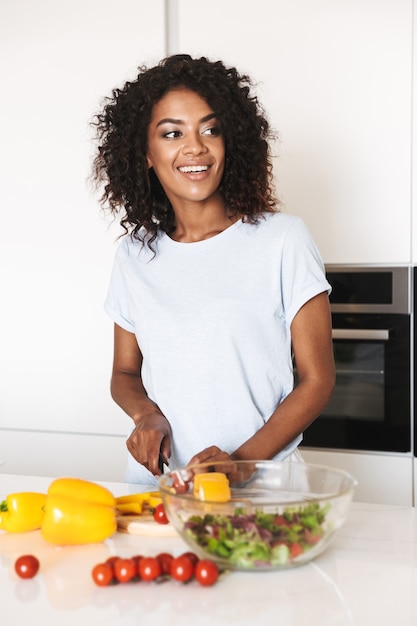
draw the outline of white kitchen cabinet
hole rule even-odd
[[[359,453],[307,448],[301,447],[301,454],[306,462],[319,464],[338,468],[347,471],[357,479],[358,483],[354,496],[354,501],[361,502],[407,506],[412,506],[417,501],[413,493],[415,482],[412,473],[416,471],[413,465],[413,458],[409,455],[397,454]]]
[[[0,350],[0,446],[5,436],[2,428],[86,433],[125,434],[130,422],[111,399],[109,388],[112,357],[113,325],[103,308],[119,231],[101,213],[97,194],[93,193],[88,181],[94,149],[91,121],[112,89],[135,77],[138,65],[157,62],[165,53],[165,0],[73,0],[69,2],[15,0],[2,3],[0,22],[1,98],[0,134],[1,138],[0,169],[1,209],[0,250],[1,299]]]
[[[286,211],[297,214],[305,219],[327,263],[409,263],[411,259],[411,172],[412,0],[291,0],[227,0],[212,0],[209,13],[206,6],[193,0],[174,0],[170,11],[176,15],[171,21],[171,52],[185,52],[219,58],[250,74],[258,83],[257,91],[281,139],[276,147],[276,177]]]
[[[57,477],[67,476],[83,478],[87,480],[100,481],[123,482],[127,458],[126,438],[122,436],[93,435],[65,432],[52,432],[17,430],[2,430],[0,434],[0,474],[19,474],[23,473],[34,476]]]
[[[413,490],[414,506],[417,506],[417,457],[414,457],[413,462]]]

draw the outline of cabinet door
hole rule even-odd
[[[411,59],[412,0],[286,0],[212,0],[209,12],[205,5],[189,0],[177,0],[177,17],[172,24],[176,31],[171,40],[178,51],[218,58],[250,74],[258,84],[257,91],[279,136],[275,149],[277,183],[287,211],[302,216],[311,230],[327,263],[384,263],[409,262],[411,258],[410,225]]]
[[[0,151],[1,224],[0,231],[1,316],[0,333],[0,428],[6,428],[108,433],[125,433],[129,422],[111,399],[109,388],[112,354],[113,326],[103,310],[118,231],[101,215],[97,194],[93,194],[88,181],[94,149],[91,121],[112,89],[135,77],[137,67],[143,63],[153,63],[165,54],[165,20],[163,0],[72,0],[66,3],[47,0],[15,0],[2,3],[0,23],[1,90]]]
[[[337,468],[352,474],[358,482],[354,495],[354,501],[401,506],[411,506],[415,503],[413,491],[413,458],[408,455],[391,455],[359,453],[344,451],[326,450],[302,447],[300,452],[306,462]]]

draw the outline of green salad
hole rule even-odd
[[[317,502],[298,508],[289,508],[281,513],[266,513],[260,510],[247,515],[244,508],[237,508],[233,515],[218,515],[206,514],[202,517],[195,515],[190,517],[185,524],[185,531],[195,542],[211,554],[220,557],[234,566],[245,568],[264,567],[289,564],[319,543],[325,534],[324,524],[330,505],[320,506]]]

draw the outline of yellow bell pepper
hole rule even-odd
[[[41,535],[47,542],[57,545],[77,545],[102,542],[117,530],[115,499],[112,493],[104,487],[95,483],[75,478],[61,478],[53,481],[48,489],[45,507],[45,513],[41,527]]]
[[[26,532],[39,529],[41,525],[44,515],[44,507],[46,500],[46,494],[35,492],[21,492],[8,495],[6,499],[0,503],[0,529],[10,532]]]
[[[143,512],[143,502],[132,502],[128,502],[119,504],[116,505],[117,513],[123,515],[128,514],[132,514],[141,515]]]
[[[145,492],[141,493],[130,494],[123,496],[116,497],[116,507],[118,512],[122,514],[130,514],[128,513],[141,514],[155,508],[158,504],[162,502],[162,499],[159,492]]]
[[[211,472],[207,473],[200,473],[195,475],[194,478],[193,492],[195,497],[203,501],[222,502],[228,502],[231,498],[231,492],[228,478],[224,473],[218,472]]]

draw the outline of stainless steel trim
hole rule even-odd
[[[389,341],[389,330],[385,329],[348,329],[332,328],[332,339],[362,340],[383,341]]]
[[[342,304],[331,304],[331,311],[335,313],[377,313],[400,314],[411,314],[411,292],[412,276],[411,272],[412,268],[408,266],[341,265],[329,264],[325,266],[326,272],[390,272],[392,276],[393,291],[391,304],[354,304],[350,303]]]

